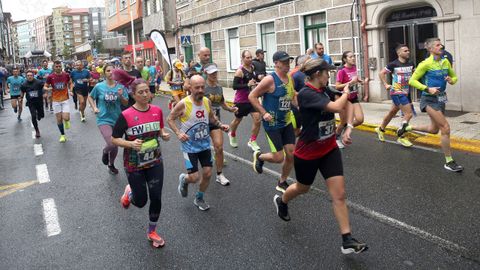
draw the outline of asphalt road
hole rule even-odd
[[[223,171],[233,184],[227,187],[219,186],[213,179],[205,197],[211,208],[208,212],[200,212],[193,204],[193,194],[197,187],[190,186],[188,198],[181,198],[177,192],[178,176],[184,169],[179,143],[175,138],[162,145],[165,167],[162,211],[158,230],[167,242],[163,249],[154,249],[146,239],[147,208],[140,209],[133,207],[125,211],[120,205],[119,198],[127,181],[123,171],[117,176],[111,176],[101,161],[101,150],[104,143],[96,126],[92,113],[88,111],[86,123],[80,123],[77,110],[72,113],[72,129],[67,131],[68,142],[63,144],[58,143],[58,132],[53,115],[49,113],[40,123],[42,139],[33,140],[28,112],[24,112],[24,121],[18,123],[11,109],[0,112],[0,269],[278,269],[480,269],[479,225],[480,219],[480,179],[473,173],[480,165],[480,156],[457,152],[453,156],[467,169],[460,175],[443,170],[443,155],[434,149],[406,149],[396,144],[379,142],[373,134],[354,131],[354,145],[343,151],[347,190],[351,212],[350,216],[354,237],[367,242],[371,250],[359,255],[345,256],[340,253],[341,240],[323,180],[319,174],[311,192],[290,203],[291,222],[284,222],[277,217],[272,201],[279,165],[266,164],[274,173],[255,174],[248,163],[251,159],[251,152],[246,146],[250,128],[250,118],[243,121],[238,132],[240,147],[232,150],[225,139],[228,165]],[[59,233],[49,237],[42,202],[46,199],[53,199],[57,209]],[[47,164],[50,182],[33,184],[23,188],[19,184],[37,179],[36,165]],[[268,150],[262,130],[258,141],[262,149]],[[35,157],[34,144],[42,144],[43,154]],[[167,112],[165,97],[154,100]],[[228,122],[232,115],[222,111],[223,121]],[[122,165],[120,152],[116,164],[119,169]]]

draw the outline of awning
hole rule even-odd
[[[24,58],[39,57],[43,56],[46,57],[51,57],[52,55],[48,52],[46,51],[36,50],[34,51],[29,51],[25,54]]]

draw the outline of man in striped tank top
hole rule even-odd
[[[180,101],[173,109],[168,118],[168,124],[182,143],[181,147],[184,157],[187,174],[183,173],[179,175],[179,182],[178,191],[182,197],[187,197],[188,193],[188,184],[200,182],[199,186],[199,190],[196,194],[194,203],[200,210],[204,211],[209,209],[209,205],[204,201],[204,194],[209,184],[212,172],[212,158],[210,146],[209,122],[212,126],[217,126],[227,133],[230,127],[221,123],[217,118],[211,109],[211,105],[209,99],[204,97],[205,87],[205,80],[200,75],[194,75],[190,80],[190,88],[191,94]],[[202,167],[202,177],[198,171],[198,165],[199,161]],[[176,122],[178,118],[182,127],[177,127]]]

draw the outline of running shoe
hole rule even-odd
[[[409,125],[403,125],[403,126],[397,129],[397,136],[399,137],[403,137],[404,135],[407,131],[411,131],[412,129],[413,128]]]
[[[449,162],[445,164],[444,163],[444,168],[447,170],[454,172],[460,172],[464,170],[463,166],[459,165],[453,160]]]
[[[183,197],[187,197],[188,193],[188,184],[185,180],[186,174],[183,173],[179,175],[179,181],[178,190],[179,194]]]
[[[62,143],[66,142],[66,136],[65,135],[61,135],[59,139],[59,142]]]
[[[413,144],[407,139],[409,138],[403,137],[399,137],[397,140],[397,142],[405,147],[411,147]]]
[[[71,128],[71,124],[70,121],[64,121],[64,125],[65,129],[70,129]]]
[[[238,146],[237,138],[231,135],[231,133],[228,133],[229,141],[231,147],[235,148],[239,147]]]
[[[13,108],[15,115],[18,111],[17,108]]]
[[[194,205],[198,207],[199,210],[204,211],[208,210],[210,208],[208,204],[207,204],[203,198],[198,198],[196,197],[194,201]]]
[[[113,165],[108,165],[109,173],[113,175],[117,175],[119,172],[119,170],[112,164]]]
[[[256,141],[250,140],[249,140],[247,144],[250,147],[252,151],[257,152],[255,151],[260,151],[260,147],[258,145]]]
[[[276,188],[276,190],[280,192],[285,193],[287,189],[289,186],[290,185],[286,182],[288,181],[282,181],[284,182],[278,181]]]
[[[81,119],[81,122],[85,122],[86,120],[86,118],[85,117],[81,117],[80,121]]]
[[[130,185],[126,185],[124,192],[125,193],[121,196],[120,201],[122,205],[123,208],[128,209],[130,204],[130,199],[129,194],[130,196],[131,190]]]
[[[21,116],[19,114],[17,117],[18,122],[21,122],[22,120]]]
[[[158,235],[156,231],[152,231],[152,232],[147,234],[147,239],[152,242],[152,245],[157,248],[162,247],[166,244],[165,243],[164,239],[160,236]]]
[[[78,106],[76,102],[74,105],[76,111],[77,109],[78,111]]]
[[[40,132],[38,131],[36,131],[35,136],[36,138],[40,138],[41,136],[40,137]]]
[[[380,129],[380,127],[378,127],[376,128],[375,129],[376,134],[377,132],[378,138],[381,142],[383,142],[385,141],[385,137],[384,136],[385,132]]]
[[[281,196],[277,194],[276,196],[275,194],[273,201],[276,208],[277,214],[282,220],[286,221],[290,221],[290,217],[288,213],[288,205],[282,202]]]
[[[230,182],[223,174],[222,172],[221,174],[216,176],[216,182],[222,185],[222,186],[226,186],[230,184]]]
[[[50,112],[54,113],[52,112],[54,111],[52,107],[50,107]]]
[[[342,149],[346,147],[345,146],[343,143],[341,139],[341,135],[336,135],[336,142],[338,146],[338,148]]]
[[[263,173],[263,169],[264,161],[260,160],[259,157],[261,154],[261,152],[259,151],[257,151],[253,153],[253,167],[254,171],[258,173],[259,174]]]
[[[353,238],[351,238],[348,240],[343,242],[341,249],[341,252],[344,254],[349,254],[353,253],[358,254],[367,250],[368,250],[368,248],[367,244],[359,242],[359,241]]]
[[[108,165],[109,161],[109,154],[104,152],[102,154],[102,162],[104,165]]]

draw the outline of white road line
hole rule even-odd
[[[403,222],[393,218],[387,216],[368,208],[356,203],[347,200],[348,206],[354,210],[362,214],[380,222],[394,227],[411,234],[417,236],[430,242],[440,246],[451,251],[459,253],[468,257],[471,257],[467,254],[469,253],[468,249],[457,244],[427,232],[421,229],[407,224]],[[224,151],[224,155],[235,160],[245,164],[251,167],[254,164],[250,161],[237,156],[231,153]],[[264,167],[263,171],[277,178],[280,178],[281,174],[273,170]],[[328,192],[318,188],[312,186],[312,189],[318,192],[327,197],[329,197]],[[288,179],[291,181],[295,181],[295,179],[289,177]]]
[[[31,127],[34,128],[33,123],[30,122]]]
[[[32,131],[32,139],[36,139],[36,132],[34,131]]]
[[[438,153],[441,152],[438,149],[432,148],[416,145],[413,145],[410,147],[409,148],[421,149],[422,150]],[[385,142],[393,144],[395,144],[399,145],[399,143],[395,141],[391,140],[385,140]],[[377,140],[378,142],[378,139]]]
[[[50,198],[46,199],[44,199],[42,203],[44,212],[44,218],[46,226],[47,235],[48,237],[60,234],[61,230],[58,220],[58,216],[56,207],[54,199]]]
[[[41,184],[45,183],[50,182],[50,179],[48,171],[47,166],[46,164],[39,164],[37,165],[36,166],[36,173],[38,182]]]
[[[35,156],[38,156],[43,155],[43,149],[42,144],[34,144],[34,150]]]

